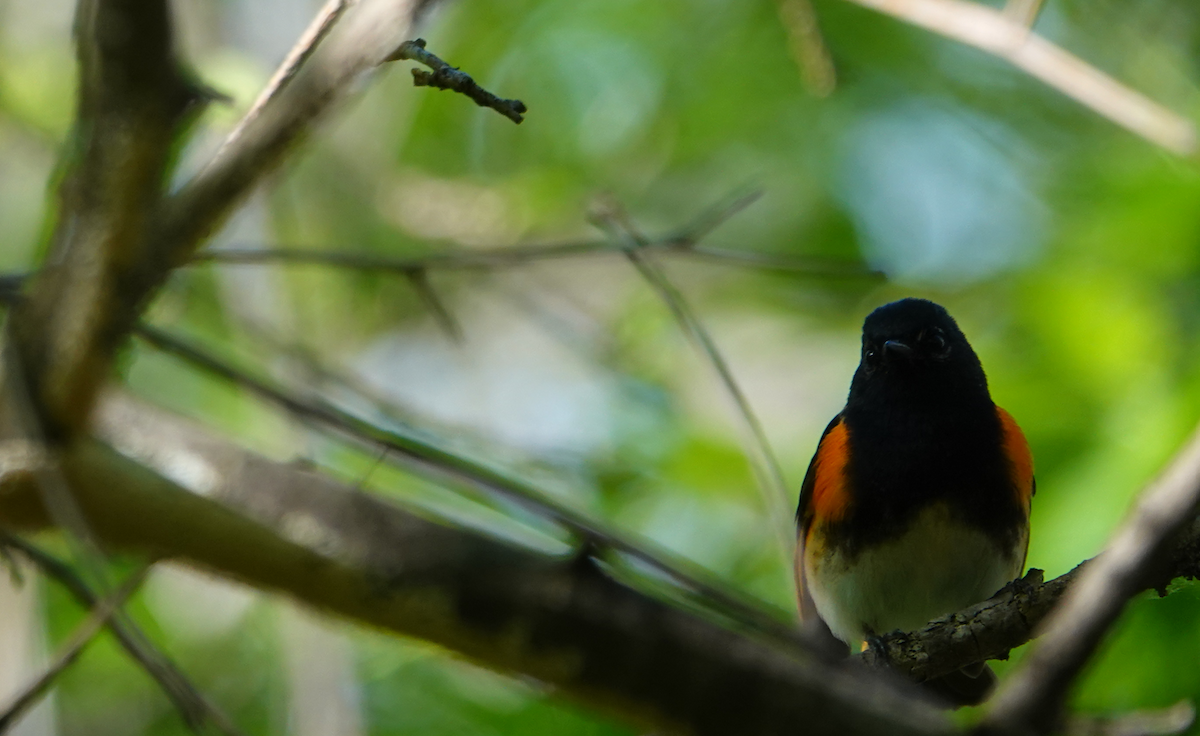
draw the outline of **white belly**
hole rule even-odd
[[[835,636],[849,644],[854,651],[870,635],[882,635],[897,629],[907,631],[917,629],[933,619],[987,599],[1022,572],[1024,539],[1015,550],[1003,550],[994,540],[952,518],[945,506],[938,504],[923,511],[907,533],[848,559],[836,553],[821,560],[819,555],[805,555],[806,577],[817,611]]]

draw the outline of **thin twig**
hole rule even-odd
[[[4,733],[47,693],[57,677],[77,660],[87,646],[99,633],[128,597],[137,590],[149,569],[148,565],[135,573],[118,589],[95,605],[88,617],[81,623],[60,650],[54,661],[47,666],[43,673],[20,693],[0,715],[0,733]]]
[[[448,64],[426,49],[426,42],[419,38],[402,44],[385,61],[413,60],[430,68],[432,72],[416,69],[411,70],[415,86],[428,86],[444,90],[451,90],[464,95],[475,101],[477,105],[493,109],[519,125],[523,120],[523,114],[527,112],[525,104],[519,100],[501,98],[480,86],[467,74]]]
[[[316,265],[372,272],[393,272],[407,275],[418,270],[489,270],[522,266],[534,262],[564,258],[622,253],[622,248],[609,241],[519,246],[476,251],[445,252],[409,258],[392,258],[358,253],[301,248],[279,248],[275,249],[237,248],[205,250],[196,254],[193,263],[211,262],[226,265],[255,265],[275,263],[289,265]],[[837,259],[780,257],[768,254],[698,246],[684,246],[688,242],[675,234],[664,239],[648,243],[646,248],[672,256],[686,257],[732,266],[789,274],[825,277],[882,278],[884,274],[864,268],[858,263]]]
[[[233,140],[239,136],[242,129],[257,117],[261,112],[287,85],[296,75],[344,13],[349,4],[349,0],[327,0],[294,45],[228,139]]]
[[[19,351],[11,340],[2,355],[8,379],[5,383],[10,407],[22,434],[47,461],[39,464],[33,469],[43,506],[57,525],[68,533],[67,539],[74,555],[88,575],[92,585],[105,597],[112,588],[104,564],[105,556],[73,493],[69,484],[48,444],[45,427],[29,393]],[[125,633],[121,639],[134,658],[165,690],[188,727],[198,732],[207,718],[230,736],[241,736],[229,719],[209,702],[169,661],[146,636],[134,621],[118,610],[111,617]],[[0,279],[0,298],[10,304],[18,302],[22,296],[15,278]],[[48,562],[46,555],[38,556],[29,547],[13,542],[10,536],[0,533],[0,541],[20,549],[36,562]],[[86,605],[93,605],[99,598],[82,579],[76,579],[81,588],[77,593]],[[65,565],[47,567],[48,572],[61,574]]]
[[[228,248],[203,250],[193,256],[192,263],[213,262],[232,265],[247,265],[273,263],[319,265],[365,271],[388,271],[406,275],[423,270],[487,270],[520,266],[539,261],[596,255],[624,253],[626,247],[610,239],[595,241],[579,241],[540,245],[522,245],[473,250],[446,251],[407,258],[394,258],[335,250],[299,248],[262,249],[258,248]],[[730,265],[791,274],[816,276],[880,278],[884,274],[864,268],[861,264],[841,259],[780,257],[771,254],[706,247],[699,244],[717,228],[762,197],[761,189],[743,195],[731,197],[701,212],[695,221],[668,235],[645,242],[641,249]]]
[[[159,685],[190,727],[198,731],[207,717],[220,730],[229,736],[243,736],[243,732],[231,721],[227,715],[208,699],[166,655],[155,647],[141,630],[121,611],[116,611],[106,623],[118,642],[126,651]],[[0,530],[0,550],[15,550],[64,587],[78,603],[86,608],[95,608],[101,599],[72,568],[61,560],[20,538]]]
[[[1004,12],[967,0],[850,0],[856,3],[973,46],[1007,60],[1029,74],[1136,134],[1179,155],[1189,156],[1197,151],[1197,132],[1192,122],[1137,92],[1009,18]]]
[[[600,523],[554,501],[535,488],[492,469],[445,450],[417,437],[383,429],[326,403],[299,399],[264,379],[249,375],[190,343],[150,325],[140,324],[134,333],[152,346],[181,358],[195,366],[232,383],[302,419],[324,426],[342,435],[372,447],[389,450],[389,457],[401,458],[414,468],[436,478],[450,481],[455,485],[475,488],[515,503],[569,530],[596,546],[625,555],[658,572],[721,613],[757,630],[788,641],[801,641],[804,635],[787,623],[784,612],[770,613],[770,605],[726,588],[701,569],[682,560],[669,558],[660,550],[651,550],[648,541],[631,541]]]
[[[621,209],[610,203],[605,212],[598,213],[597,222],[627,243],[626,256],[651,287],[661,298],[684,333],[713,367],[726,391],[733,400],[751,440],[750,463],[762,492],[763,500],[782,553],[786,559],[791,560],[794,533],[788,508],[790,496],[784,475],[763,428],[715,342],[684,297],[673,285],[662,268],[643,248],[649,241],[637,231]]]
[[[415,269],[406,274],[410,283],[420,299],[430,311],[441,328],[445,331],[452,341],[460,344],[463,340],[463,331],[450,309],[440,297],[430,281],[428,270],[424,269]]]
[[[1145,587],[1182,529],[1191,522],[1200,502],[1200,427],[1165,470],[1141,495],[1136,507],[1098,559],[1089,565],[1063,602],[1048,616],[1041,638],[995,696],[983,725],[985,730],[1045,733],[1060,725],[1061,710],[1071,685],[1131,596]]]

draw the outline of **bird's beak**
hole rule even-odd
[[[907,344],[897,340],[887,340],[883,346],[883,351],[886,356],[893,356],[907,358],[911,357],[914,349]]]

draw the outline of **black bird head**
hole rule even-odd
[[[986,378],[979,360],[957,324],[942,306],[928,300],[907,298],[878,307],[866,318],[863,328],[861,361],[852,383],[850,397],[851,402],[868,395],[925,400],[933,393],[948,399],[985,399],[989,401]]]

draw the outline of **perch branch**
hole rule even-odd
[[[1063,601],[1046,620],[1039,641],[993,699],[983,727],[1044,733],[1060,725],[1061,710],[1071,684],[1133,595],[1148,585],[1162,586],[1163,566],[1171,561],[1169,555],[1178,545],[1179,533],[1190,524],[1195,529],[1194,515],[1200,502],[1200,427],[1163,472],[1143,493],[1128,520],[1119,528],[1101,556],[1084,571]]]
[[[1093,561],[1085,561],[1069,572],[1044,583],[1041,570],[1033,569],[990,599],[933,622],[915,632],[892,632],[880,638],[878,647],[866,650],[857,657],[869,666],[889,668],[917,681],[935,678],[979,662],[995,659],[1006,659],[1011,650],[1030,641],[1039,633],[1041,624]],[[1176,542],[1168,562],[1157,576],[1144,580],[1139,590],[1165,590],[1168,583],[1175,578],[1200,579],[1200,518]]]
[[[477,84],[469,75],[450,65],[426,49],[426,43],[422,38],[402,43],[385,61],[412,60],[429,67],[433,72],[416,69],[411,70],[415,87],[426,86],[444,90],[451,90],[464,95],[471,99],[479,106],[493,109],[519,125],[523,120],[523,114],[527,112],[525,104],[519,100],[500,98]]]

